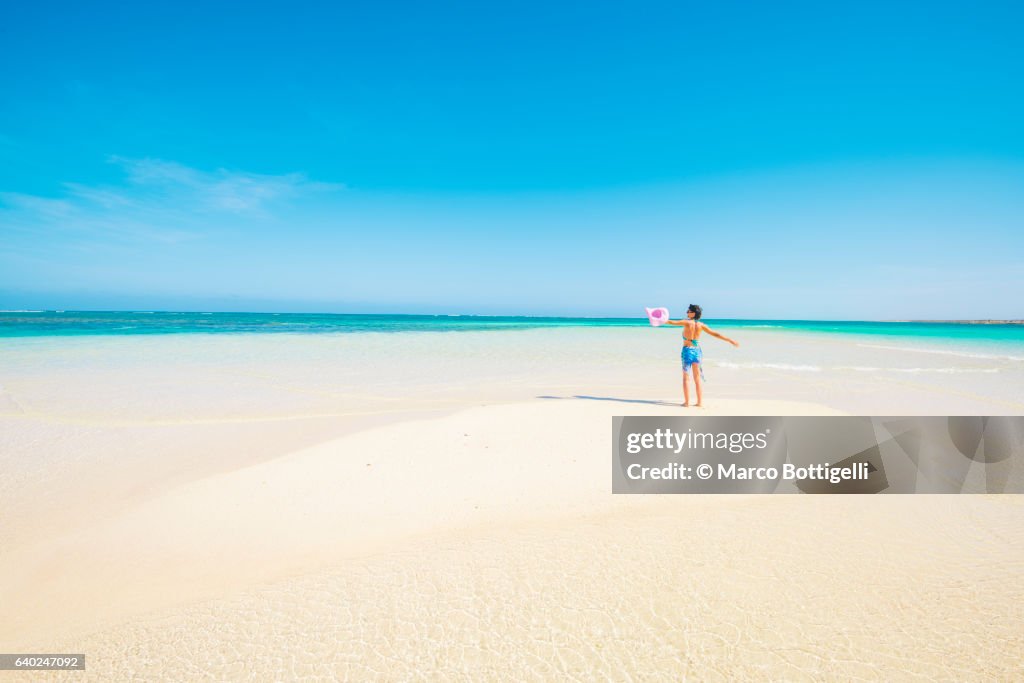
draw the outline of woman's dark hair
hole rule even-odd
[[[702,310],[700,306],[694,304],[690,304],[687,310],[694,313],[694,319],[699,320],[702,314]]]

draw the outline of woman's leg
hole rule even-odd
[[[696,405],[701,408],[702,405],[702,382],[700,372],[700,362],[694,362],[691,367],[696,390],[696,398],[697,400]]]
[[[690,402],[689,393],[689,384],[687,375],[685,370],[683,370],[682,377],[683,388],[684,398],[684,402],[683,407],[688,407]]]

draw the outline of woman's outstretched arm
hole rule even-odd
[[[738,342],[721,334],[714,331],[705,324],[701,323],[703,330],[712,336],[718,338],[731,344],[735,347],[739,346]]]

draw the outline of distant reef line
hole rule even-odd
[[[1024,320],[1016,319],[1011,320],[993,319],[982,319],[978,320],[915,320],[907,322],[930,323],[970,324],[985,325],[1003,325],[1007,324],[1020,325],[1024,325]]]

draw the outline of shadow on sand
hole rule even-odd
[[[615,397],[591,396],[586,395],[560,396],[542,395],[536,397],[543,399],[558,400],[577,399],[581,400],[604,401],[640,404],[644,404],[673,407],[679,407],[680,403],[660,400],[636,399],[631,399]]]

